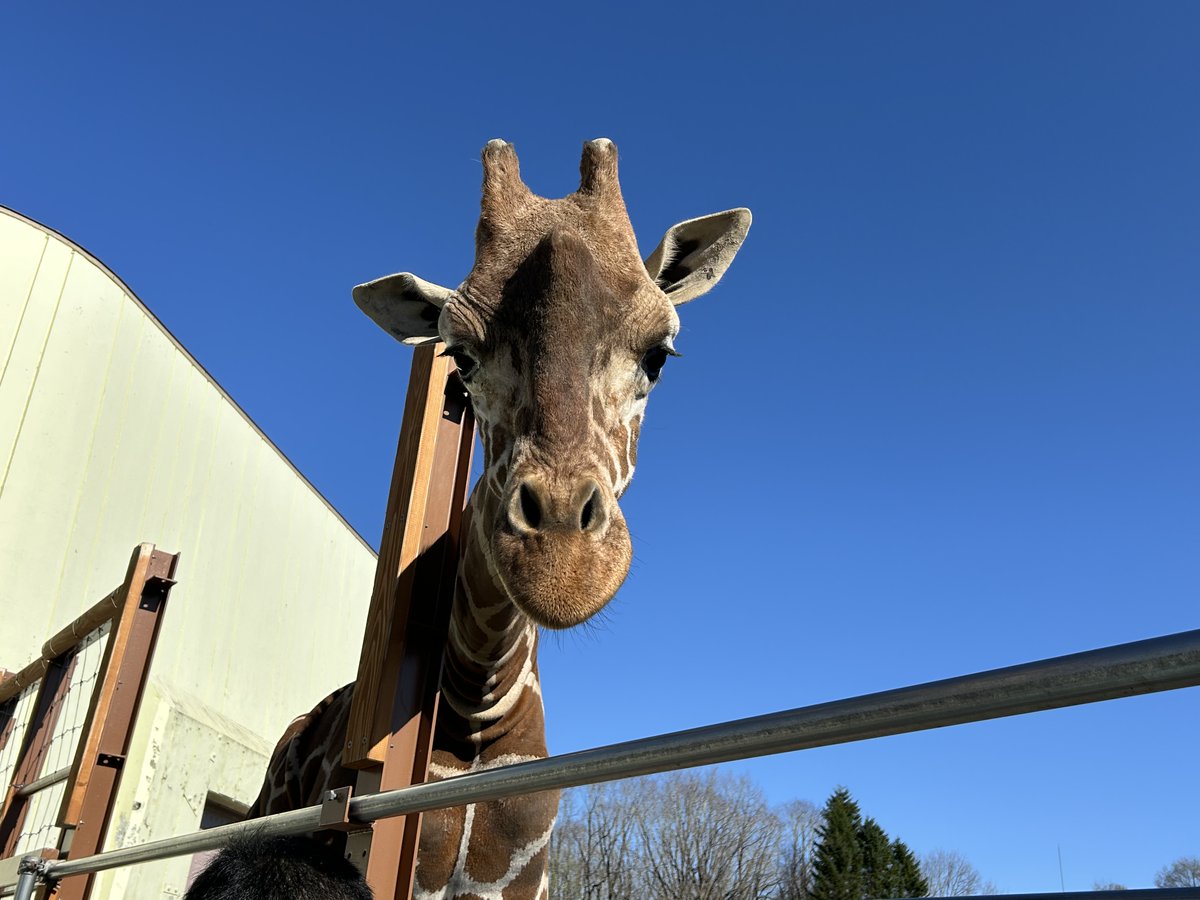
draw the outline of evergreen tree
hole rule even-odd
[[[897,898],[910,898],[925,897],[929,895],[929,885],[914,854],[901,840],[895,839],[891,846],[893,856],[891,886],[893,892],[891,896]]]
[[[893,882],[893,867],[894,859],[891,845],[887,835],[873,818],[868,817],[864,822],[858,836],[862,854],[862,895],[865,900],[884,900],[902,895],[896,894]]]
[[[819,842],[816,851],[813,865],[814,877],[810,900],[863,900],[863,853],[858,834],[863,826],[860,810],[845,788],[838,788],[827,800],[823,813],[824,821],[818,831]]]

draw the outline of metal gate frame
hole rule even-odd
[[[63,830],[58,847],[36,850],[38,858],[85,857],[98,853],[106,834],[169,593],[180,556],[159,551],[150,542],[135,546],[122,584],[42,645],[41,655],[19,672],[0,681],[0,749],[13,734],[17,695],[39,682],[38,694],[0,811],[0,847],[4,856],[12,855],[32,797],[41,790],[66,781],[67,785],[55,824]],[[43,755],[49,745],[82,641],[105,622],[112,622],[72,765],[54,773],[39,773]],[[90,892],[92,876],[88,873],[64,881],[57,896],[62,900],[84,900]],[[0,859],[0,884],[7,869],[17,870],[20,858]]]

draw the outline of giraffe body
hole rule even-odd
[[[749,228],[749,211],[735,210],[676,225],[643,264],[618,185],[615,145],[603,139],[585,144],[579,191],[558,201],[536,196],[522,183],[513,146],[494,140],[483,150],[484,184],[474,269],[453,292],[402,272],[355,288],[355,301],[384,328],[404,342],[444,341],[470,393],[483,443],[485,470],[469,501],[445,658],[430,775],[436,779],[547,756],[537,661],[538,627],[568,628],[586,620],[610,601],[628,573],[632,544],[617,501],[632,480],[645,401],[669,355],[680,324],[674,307],[708,291],[727,267]],[[421,900],[540,900],[549,896],[545,862],[558,803],[557,791],[426,813],[423,817],[415,897]],[[340,765],[353,688],[350,684],[292,723],[277,747],[252,818],[317,803],[327,789],[355,783],[356,773]]]

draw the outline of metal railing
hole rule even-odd
[[[536,792],[905,733],[1200,685],[1200,629],[1186,632],[688,730],[482,771],[401,789],[353,798],[348,806],[352,820],[362,822]],[[49,860],[29,856],[23,862],[15,898],[29,900],[37,883],[221,847],[234,836],[249,829],[268,834],[298,834],[320,829],[322,806],[318,805],[77,859]],[[1170,900],[1200,898],[1200,892],[1171,895]],[[1134,892],[1126,892],[1123,900],[1133,900]],[[1154,898],[1168,897],[1156,890]]]
[[[1200,896],[1200,887],[1180,887],[1173,888],[1100,890],[1071,892],[1022,893],[1016,894],[984,895],[975,895],[969,900],[1197,900]],[[968,900],[963,897],[928,897],[921,900]]]

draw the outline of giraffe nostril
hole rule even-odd
[[[581,511],[580,520],[580,527],[582,531],[588,531],[590,526],[596,521],[596,515],[600,502],[599,489],[595,488],[590,494]]]
[[[520,506],[522,514],[528,527],[535,530],[539,527],[542,517],[542,512],[536,496],[533,491],[527,483],[522,483],[519,489]]]

